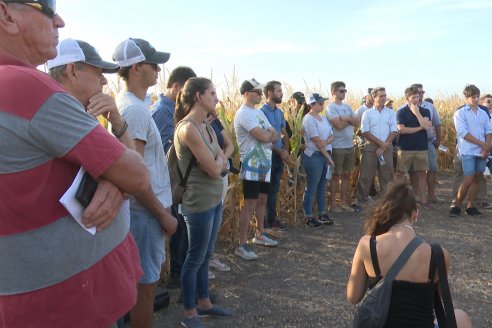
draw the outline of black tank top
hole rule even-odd
[[[415,328],[434,328],[434,316],[433,312],[434,306],[434,295],[436,286],[433,281],[435,274],[436,263],[434,253],[431,251],[431,256],[429,270],[429,281],[425,283],[420,283],[398,280],[394,280],[392,288],[391,303],[387,321],[384,327]],[[371,257],[376,277],[369,277],[369,288],[373,288],[382,278],[376,250],[376,240],[375,236],[371,236],[370,243],[370,249]]]

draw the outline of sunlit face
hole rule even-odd
[[[208,88],[207,88],[203,94],[197,94],[198,99],[200,100],[202,105],[208,113],[212,113],[212,115],[214,115],[216,106],[219,101],[214,85],[211,82]]]
[[[139,64],[142,76],[142,83],[148,87],[155,85],[157,82],[158,74],[161,70],[160,65],[149,63],[144,62]]]
[[[56,48],[59,38],[58,29],[64,27],[65,23],[59,15],[56,15],[51,18],[42,12],[30,6],[21,4],[14,3],[7,6],[11,9],[12,14],[15,18],[18,25],[19,31],[23,44],[18,46],[27,48],[27,52],[25,56],[28,63],[34,66],[38,66],[55,57],[57,53]]]
[[[492,98],[490,97],[486,97],[488,98],[485,98],[482,104],[482,105],[487,107],[489,111],[492,111]]]
[[[407,98],[408,104],[413,105],[418,105],[420,102],[420,95],[418,94],[413,94],[411,95]]]
[[[346,95],[347,90],[344,86],[340,87],[332,93],[338,101],[339,100],[344,100]]]
[[[74,81],[74,86],[75,97],[86,107],[90,98],[94,95],[103,91],[103,86],[107,84],[107,81],[102,72],[102,69],[84,63],[80,63],[75,67],[76,77]]]
[[[473,107],[479,106],[478,105],[480,97],[480,94],[465,98],[465,102],[469,105]]]
[[[383,89],[382,91],[377,91],[377,92],[374,98],[374,105],[377,107],[383,107],[386,101],[386,97],[387,97],[386,93]]]
[[[314,112],[319,113],[323,111],[324,107],[324,102],[316,102],[312,104],[311,103],[311,108]]]
[[[262,99],[262,91],[260,90],[254,89],[246,92],[248,101],[253,103],[255,105],[260,104],[260,103]]]
[[[277,104],[283,103],[282,102],[283,94],[282,89],[280,85],[276,84],[274,88],[274,90],[270,98],[271,98],[271,100]]]
[[[418,90],[419,96],[419,103],[422,102],[425,92],[422,87],[420,87],[416,90]]]

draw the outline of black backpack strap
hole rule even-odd
[[[429,274],[428,278],[431,283],[433,283],[435,278],[436,268],[436,262],[435,253],[431,246],[431,253],[429,269]]]
[[[184,187],[186,184],[192,169],[196,162],[196,159],[194,155],[192,153],[192,158],[191,158],[189,163],[184,177],[183,177],[181,182],[180,185]]]
[[[453,305],[450,293],[446,270],[445,265],[444,255],[441,246],[437,244],[431,245],[434,254],[435,252],[436,260],[437,270],[439,278],[439,284],[441,296],[436,288],[435,301],[434,307],[440,328],[456,328],[457,326]],[[442,295],[442,301],[440,300]],[[444,309],[442,308],[444,303]]]
[[[370,239],[370,250],[371,258],[376,277],[380,277],[381,275],[380,267],[379,266],[376,248],[376,236],[371,236]]]
[[[391,267],[385,276],[386,281],[393,281],[394,279],[401,269],[406,263],[415,250],[422,242],[421,238],[416,237],[415,236],[409,244],[408,244],[392,266]]]

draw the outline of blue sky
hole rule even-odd
[[[261,82],[278,80],[300,90],[322,87],[325,91],[334,80],[344,80],[349,90],[361,94],[367,87],[384,85],[390,95],[401,96],[405,87],[416,82],[423,83],[428,96],[436,97],[439,92],[445,94],[460,93],[466,84],[474,82],[483,92],[492,92],[492,39],[492,0],[405,0],[285,1],[168,1],[138,0],[134,1],[74,0],[58,0],[57,9],[67,26],[59,31],[61,39],[70,37],[87,41],[96,47],[104,59],[110,59],[113,50],[119,42],[129,37],[145,38],[159,50],[171,52],[171,60],[164,66],[169,70],[180,65],[191,66],[199,76],[212,76],[219,89],[225,87],[225,78],[230,79],[234,68],[240,81],[254,77]]]

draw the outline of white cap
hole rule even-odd
[[[156,64],[162,64],[168,61],[170,57],[170,53],[163,52],[159,52],[147,41],[142,39],[130,38],[118,44],[118,45],[113,53],[113,59],[119,66],[124,67],[128,67],[134,64],[145,62]]]
[[[102,59],[93,46],[84,41],[68,38],[58,43],[57,48],[57,56],[53,59],[48,61],[47,64],[48,69],[76,62],[82,62],[102,69],[104,73],[116,73],[120,67],[116,64],[104,61]]]

